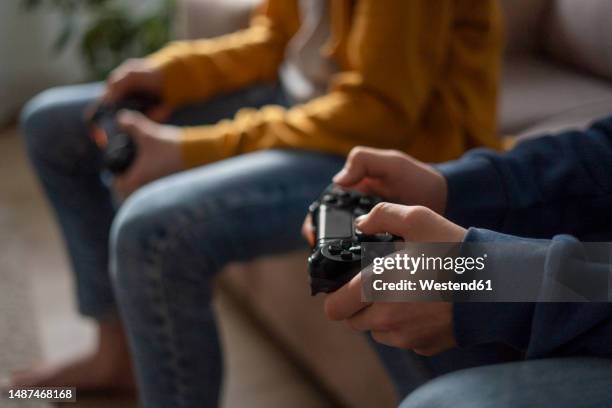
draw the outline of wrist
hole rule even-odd
[[[448,183],[446,177],[442,173],[432,169],[434,176],[434,181],[432,190],[431,195],[432,203],[430,208],[439,214],[443,215],[446,211],[448,192]]]
[[[502,224],[508,202],[503,183],[499,173],[488,158],[482,155],[469,155],[459,160],[436,165],[436,169],[445,179],[447,186],[445,190],[447,195],[444,208],[444,216],[456,224],[468,227],[476,225],[480,227],[496,230]]]
[[[424,183],[418,188],[421,188],[421,193],[423,198],[421,204],[437,213],[437,214],[444,215],[446,209],[448,193],[448,183],[445,176],[434,168],[429,168],[427,172],[431,173],[427,175],[428,183]]]

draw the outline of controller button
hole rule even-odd
[[[376,242],[380,241],[378,234],[376,235],[369,235],[363,234],[358,237],[360,242]]]
[[[343,249],[340,245],[336,244],[331,244],[328,246],[328,250],[331,255],[336,255],[340,254],[343,250]]]
[[[338,206],[342,208],[347,208],[351,206],[351,201],[347,199],[340,198],[338,201]]]
[[[387,233],[380,233],[375,235],[375,239],[378,241],[385,242],[390,242],[393,240],[393,236],[391,234]]]
[[[352,241],[348,240],[342,240],[341,243],[342,248],[345,249],[349,249],[352,245]]]
[[[366,196],[359,198],[359,205],[360,207],[370,209],[374,204],[374,200],[370,197]]]
[[[325,194],[327,195],[324,195],[322,201],[327,204],[332,204],[336,202],[337,202],[337,198],[333,195],[329,194]]]
[[[352,260],[353,256],[353,254],[349,251],[343,250],[340,255],[343,260]]]
[[[362,216],[367,214],[367,211],[364,209],[358,207],[354,210],[353,214],[354,213],[355,218]]]

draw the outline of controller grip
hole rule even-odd
[[[124,173],[130,166],[133,162],[136,156],[136,145],[132,138],[124,132],[116,133],[109,139],[108,143],[103,152],[103,165],[112,173],[116,175]]]
[[[101,129],[104,135],[101,142],[96,141],[102,151],[102,163],[105,168],[115,175],[122,174],[128,169],[135,159],[137,154],[137,146],[130,135],[121,128],[117,122],[116,115],[122,110],[131,110],[146,113],[156,106],[161,102],[158,97],[146,94],[133,94],[114,104],[99,106],[91,119],[91,123]]]

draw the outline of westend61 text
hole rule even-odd
[[[398,282],[385,282],[382,280],[375,280],[372,285],[374,290],[379,291],[453,291],[492,291],[493,289],[491,280],[473,280],[469,282],[455,282],[451,281],[443,282],[438,282],[432,279],[427,280],[418,280],[418,285],[416,281],[402,280]]]

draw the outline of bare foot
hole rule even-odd
[[[135,384],[127,342],[121,323],[117,322],[99,323],[98,340],[97,347],[92,352],[69,361],[55,364],[47,363],[40,364],[26,370],[16,372],[6,381],[2,384],[2,388],[70,386],[76,387],[80,391],[104,391],[108,390],[123,391],[135,391]]]

